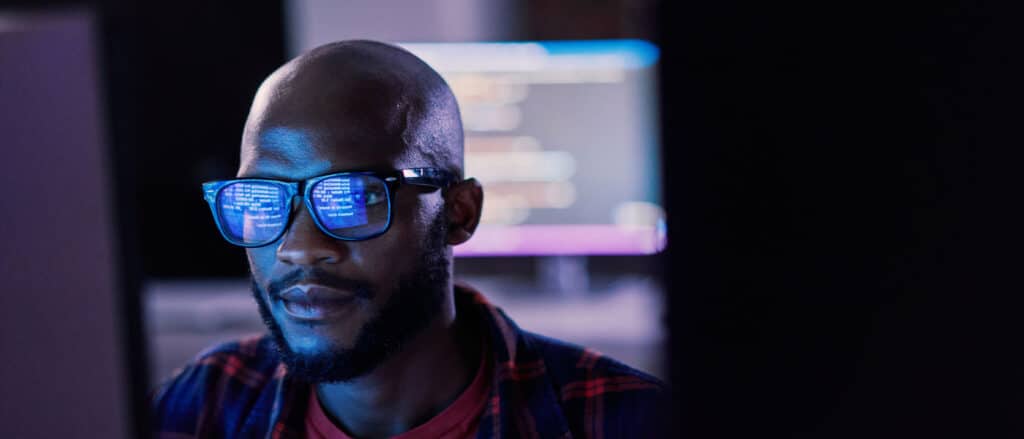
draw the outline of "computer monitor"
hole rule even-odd
[[[4,158],[0,167],[0,229],[5,233],[0,248],[0,277],[5,285],[0,300],[0,387],[0,438],[102,437],[112,439],[138,437],[140,424],[132,416],[142,410],[134,405],[146,385],[133,379],[139,371],[127,359],[134,359],[131,335],[125,333],[131,318],[118,254],[120,234],[116,228],[110,158],[105,133],[105,121],[96,44],[96,18],[86,9],[74,11],[0,12],[0,128]]]
[[[464,43],[398,43],[431,65],[446,79],[459,101],[465,131],[466,175],[477,178],[485,188],[483,219],[472,240],[455,248],[456,256],[637,255],[658,253],[665,245],[664,211],[661,207],[656,65],[659,49],[641,40],[589,40],[579,41]]]

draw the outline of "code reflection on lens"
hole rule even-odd
[[[312,202],[315,207],[320,220],[327,229],[335,230],[366,225],[367,221],[365,189],[367,185],[366,179],[370,177],[346,177],[327,178],[319,183],[312,189]]]
[[[284,227],[286,205],[281,188],[271,184],[242,182],[229,185],[222,190],[219,197],[219,203],[222,220],[228,232],[233,238],[248,242],[262,242],[273,238]]]

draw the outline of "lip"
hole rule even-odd
[[[300,284],[287,289],[279,295],[285,313],[294,320],[313,321],[327,320],[345,312],[356,303],[356,295],[351,292],[339,290],[319,285]]]

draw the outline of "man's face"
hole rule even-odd
[[[392,194],[392,222],[389,230],[382,236],[363,241],[340,241],[323,234],[315,225],[305,205],[295,200],[290,227],[278,241],[264,247],[246,249],[253,280],[253,292],[267,325],[275,337],[291,375],[314,382],[350,380],[372,370],[400,346],[432,322],[451,295],[447,290],[449,271],[442,193],[414,186],[402,186]],[[333,118],[330,124],[321,123],[320,117],[304,117],[301,111],[281,111],[288,118],[265,117],[244,146],[239,176],[299,181],[327,173],[358,170],[388,170],[428,165],[410,157],[401,139],[364,120]],[[287,299],[296,295],[317,298],[315,306]]]

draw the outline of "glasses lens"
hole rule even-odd
[[[381,179],[375,176],[354,174],[329,177],[316,183],[310,190],[310,201],[318,220],[329,233],[344,239],[363,239],[383,233],[388,227],[390,203],[387,184]]]
[[[216,204],[222,231],[230,241],[247,245],[255,245],[269,243],[278,237],[287,223],[289,207],[285,188],[276,184],[264,182],[242,182],[225,185],[218,194]]]

